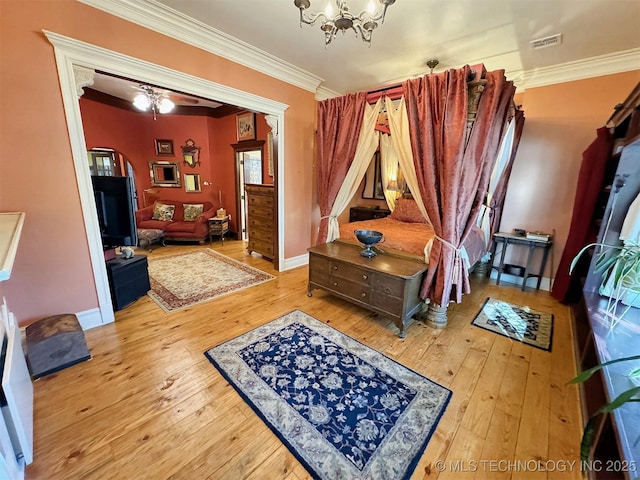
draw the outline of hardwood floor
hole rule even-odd
[[[473,293],[449,308],[449,327],[437,331],[416,320],[407,329],[407,339],[400,339],[395,324],[318,290],[307,298],[307,266],[278,274],[262,257],[248,255],[241,241],[216,242],[206,246],[277,276],[273,281],[168,315],[146,296],[116,314],[116,322],[84,332],[93,358],[35,382],[34,461],[26,470],[26,479],[304,479],[310,476],[202,354],[207,349],[297,308],[332,326],[454,391],[452,399],[411,478],[544,479],[581,478],[578,466],[568,464],[578,459],[581,427],[577,386],[565,383],[576,374],[569,309],[552,299],[547,292],[526,291],[471,276]],[[488,295],[555,314],[552,353],[537,349],[469,324]],[[170,244],[145,254],[154,257],[201,247]]]

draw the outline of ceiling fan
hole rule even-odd
[[[175,106],[175,102],[198,104],[199,100],[195,98],[169,91],[160,89],[142,83],[139,87],[139,91],[135,96],[133,100],[133,105],[139,110],[144,111],[151,110],[156,120],[156,113],[169,113]]]

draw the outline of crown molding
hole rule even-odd
[[[640,69],[640,47],[610,54],[592,57],[576,61],[520,72],[522,80],[522,89],[546,86],[561,83]]]
[[[173,38],[277,79],[314,93],[317,101],[344,95],[319,85],[324,79],[240,40],[183,14],[154,0],[77,0],[88,5]],[[520,69],[505,72],[506,76],[513,81],[517,92],[522,92],[527,89],[640,69],[640,47],[628,50],[589,58],[546,67],[527,70]]]
[[[78,0],[80,2],[168,36],[272,77],[314,93],[324,79],[284,61],[273,55],[183,14],[154,0]]]
[[[343,94],[327,88],[323,86],[319,86],[316,90],[316,92],[315,99],[318,101],[322,101],[331,98],[342,96]]]

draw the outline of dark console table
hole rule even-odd
[[[358,245],[336,241],[309,248],[309,273],[308,296],[312,296],[312,289],[321,288],[339,297],[384,316],[391,317],[400,330],[400,337],[405,338],[405,329],[411,317],[420,310],[423,302],[419,295],[422,281],[428,266],[423,262],[412,258],[397,256],[387,253],[380,253],[374,258],[365,258],[359,254],[363,247]]]
[[[146,255],[137,255],[128,259],[118,257],[107,261],[107,271],[113,306],[115,311],[119,311],[147,293],[150,289],[150,283],[148,273],[148,264]]]
[[[501,274],[505,272],[505,262],[504,264],[505,255],[509,245],[522,245],[528,247],[528,254],[526,263],[523,274],[522,289],[524,292],[528,278],[537,277],[536,289],[540,288],[541,281],[550,249],[553,243],[552,239],[546,240],[542,240],[532,239],[510,233],[498,232],[493,235],[493,241],[491,249],[491,267],[487,271],[487,276],[490,276],[492,269],[497,269],[496,285],[500,285]],[[539,248],[543,249],[539,272],[536,274],[531,273],[531,264],[534,252]],[[498,243],[503,243],[499,264],[494,266],[496,248]]]

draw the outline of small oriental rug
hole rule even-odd
[[[529,307],[512,304],[489,297],[471,324],[547,351],[551,351],[553,328],[553,314],[531,310]]]
[[[334,479],[408,479],[415,468],[451,397],[451,392],[440,385],[302,312],[297,310],[204,352],[211,362],[314,477],[325,480]]]
[[[148,259],[148,265],[151,288],[148,294],[160,307],[169,312],[181,309],[272,280],[275,277],[260,270],[242,263],[209,249],[199,249],[191,252]]]

